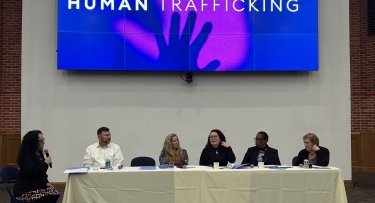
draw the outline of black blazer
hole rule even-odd
[[[20,164],[20,170],[19,177],[16,182],[13,189],[14,195],[17,197],[23,194],[34,190],[47,188],[48,178],[47,172],[48,166],[44,161],[43,152],[39,151],[35,154],[31,153],[26,155]]]
[[[281,165],[280,160],[278,154],[278,150],[270,147],[267,144],[265,148],[265,153],[263,159],[265,165]],[[248,149],[243,159],[242,164],[248,163],[253,165],[256,166],[258,165],[258,161],[257,158],[259,153],[259,149],[255,146],[254,147],[248,148]]]
[[[328,149],[324,147],[320,146],[319,145],[320,150],[316,151],[317,163],[318,166],[328,166],[329,162],[330,153]],[[297,158],[297,167],[299,164],[303,164],[304,159],[308,159],[309,152],[305,149],[304,149],[300,151]]]
[[[219,165],[222,166],[227,166],[228,162],[234,163],[236,159],[235,155],[231,147],[225,147],[221,145],[220,144],[218,148],[209,147],[205,147],[202,151],[200,158],[199,165],[210,166],[212,166],[214,162],[219,162]]]

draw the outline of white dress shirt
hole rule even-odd
[[[105,168],[105,162],[108,158],[111,162],[112,167],[118,167],[119,165],[123,165],[123,159],[124,161],[123,155],[120,148],[117,144],[111,143],[110,143],[103,147],[98,144],[100,143],[95,143],[87,147],[84,157],[84,164],[87,165],[87,164],[92,166],[94,162],[98,162],[99,163],[101,168]]]

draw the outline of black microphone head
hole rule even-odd
[[[44,152],[47,158],[48,157],[50,156],[49,153],[48,149],[44,149]],[[49,163],[50,168],[52,168],[52,163],[53,162]]]
[[[49,155],[49,153],[48,149],[44,149],[44,152],[48,158]]]

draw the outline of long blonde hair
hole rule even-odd
[[[178,141],[179,141],[177,134],[173,133],[171,133],[165,138],[164,147],[163,145],[163,150],[169,160],[175,164],[178,163],[180,163],[184,160],[181,160],[181,155],[182,151],[180,145],[178,146],[177,150],[174,150],[172,146],[172,141],[173,137],[177,137]]]

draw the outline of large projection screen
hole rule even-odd
[[[241,0],[186,0],[182,1],[170,0],[58,0],[58,18],[57,67],[61,70],[111,70],[156,71],[315,71],[319,69],[318,50],[318,0]]]

